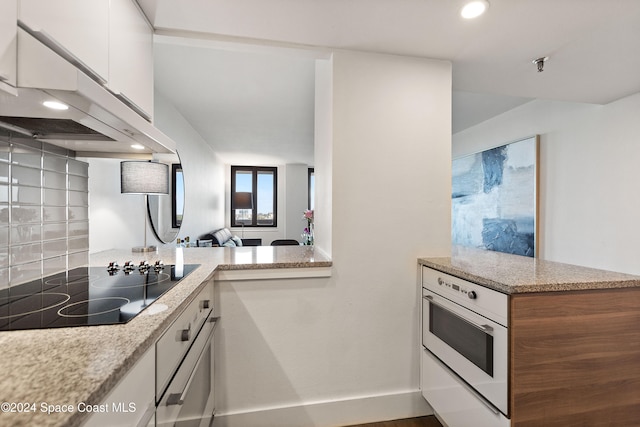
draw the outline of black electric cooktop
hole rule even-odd
[[[0,331],[22,330],[126,323],[141,312],[195,269],[199,265],[150,265],[142,263],[139,267],[127,264],[121,268],[112,262],[109,268],[93,267],[82,267],[33,281],[0,290]]]

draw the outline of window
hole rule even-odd
[[[231,166],[231,226],[277,227],[277,167]],[[248,204],[242,203],[243,195],[250,200]]]
[[[308,171],[308,209],[313,210],[315,209],[314,204],[315,206],[315,179],[314,168],[309,168]]]

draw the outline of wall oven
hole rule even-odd
[[[213,286],[207,286],[168,329],[156,344],[156,427],[209,427],[212,422],[215,410],[214,367],[214,356],[213,337],[219,318],[212,315]]]
[[[436,412],[440,413],[437,403],[442,397],[447,377],[452,379],[450,390],[453,394],[448,398],[460,406],[466,396],[471,396],[494,415],[506,419],[508,410],[508,296],[447,274],[423,267],[422,272],[422,346],[427,355],[423,367],[422,384],[423,393]],[[464,394],[458,397],[453,391],[454,387]],[[470,419],[470,426],[478,420]],[[455,422],[452,427],[463,424]]]

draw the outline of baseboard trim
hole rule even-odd
[[[432,415],[433,411],[424,399],[419,391],[401,393],[324,402],[238,413],[216,414],[212,427],[335,427],[398,419]]]

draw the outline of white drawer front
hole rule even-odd
[[[162,393],[181,361],[193,342],[199,330],[211,312],[213,307],[213,282],[211,281],[206,286],[188,306],[165,332],[156,344],[156,402],[160,399]]]
[[[467,386],[432,355],[427,350],[422,350],[421,388],[423,396],[442,420],[450,427],[511,427],[511,422],[504,415],[491,409],[482,402]]]

